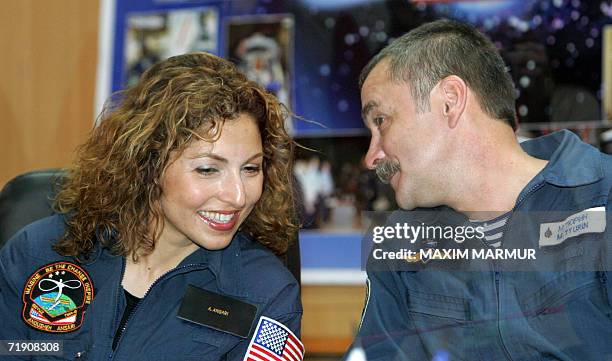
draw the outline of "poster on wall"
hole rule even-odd
[[[204,7],[202,8],[178,9],[169,9],[161,11],[147,12],[134,12],[126,14],[126,21],[124,41],[123,71],[122,84],[129,86],[135,84],[143,72],[153,64],[169,57],[186,53],[200,51],[218,53],[219,10],[214,7]]]
[[[172,56],[195,51],[203,51],[220,55],[221,24],[224,10],[223,0],[175,0],[171,1],[149,0],[101,0],[100,50],[100,59],[98,69],[98,84],[96,104],[98,110],[110,94],[136,83],[143,72],[155,63]]]
[[[232,60],[250,77],[276,95],[297,116],[287,123],[288,129],[295,137],[307,137],[366,134],[360,115],[359,92],[355,83],[359,71],[367,58],[363,53],[354,51],[352,43],[343,47],[333,39],[345,38],[344,29],[341,33],[319,18],[307,16],[309,9],[297,3],[285,2],[260,2],[209,0],[100,0],[101,8],[98,71],[96,86],[96,115],[100,114],[104,104],[111,94],[135,83],[144,70],[154,63],[173,55],[190,51],[205,51]],[[312,29],[298,34],[295,30],[301,21],[303,28]]]
[[[228,59],[236,63],[238,67],[249,79],[258,83],[271,93],[275,94],[278,98],[288,109],[292,109],[293,93],[292,85],[293,69],[293,43],[294,21],[293,16],[289,14],[247,16],[231,17],[226,19],[226,36],[225,53]],[[293,132],[293,127],[289,118],[286,123],[288,131]]]

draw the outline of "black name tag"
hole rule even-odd
[[[178,312],[178,317],[185,320],[244,338],[248,336],[257,312],[257,307],[251,304],[247,303],[193,286],[189,284]]]

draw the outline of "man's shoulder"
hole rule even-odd
[[[604,176],[608,178],[612,178],[612,155],[601,152],[600,153],[602,165],[602,170],[604,174]]]
[[[593,190],[597,193],[606,198],[610,198],[612,195],[612,155],[601,152],[599,152],[599,160],[597,166],[600,166],[601,177],[600,181],[590,185]]]

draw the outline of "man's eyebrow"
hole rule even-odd
[[[379,106],[378,102],[371,100],[363,107],[361,112],[362,118],[364,121],[365,122],[370,112],[375,108]]]

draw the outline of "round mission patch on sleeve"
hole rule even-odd
[[[63,333],[75,331],[80,328],[84,319],[85,310],[94,298],[94,287],[89,275],[84,269],[73,263],[63,261],[45,265],[32,274],[27,280],[22,295],[23,305],[22,318],[26,324],[38,330],[53,333]]]

